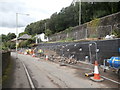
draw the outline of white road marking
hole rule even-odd
[[[105,79],[106,79],[115,83],[120,84],[120,82],[118,82],[116,81],[103,76],[100,76]]]
[[[22,61],[21,61],[23,65],[28,78],[28,80],[32,89],[33,90],[35,90],[35,87],[30,76],[26,67]]]

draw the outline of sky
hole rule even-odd
[[[23,32],[26,26],[27,25],[33,22],[34,22],[48,18],[50,18],[50,17],[53,13],[58,12],[64,7],[66,7],[70,5],[73,1],[79,1],[77,0],[0,0],[0,34],[8,34],[9,32],[14,33],[16,33],[16,13],[20,13],[18,15],[18,33]],[[120,1],[118,0],[101,0],[104,1]],[[94,1],[102,1],[100,0],[91,0]],[[91,1],[89,0],[83,0],[86,1]],[[25,15],[28,14],[29,14],[29,16]]]
[[[26,26],[27,25],[33,22],[34,22],[48,18],[50,18],[50,17],[53,13],[58,12],[64,7],[66,7],[70,5],[73,0],[0,0],[0,34],[8,34],[9,32],[14,33],[16,33],[16,13],[20,13],[18,15],[18,31],[19,33],[24,31],[24,30]],[[29,16],[25,15],[28,14],[29,14]]]

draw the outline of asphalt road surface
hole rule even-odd
[[[82,74],[82,71],[78,73],[77,74],[78,70],[76,69],[65,66],[61,66],[58,64],[52,62],[46,61],[42,59],[30,56],[31,55],[26,55],[18,54],[18,59],[16,61],[18,65],[15,66],[20,67],[15,71],[17,71],[17,75],[13,78],[19,77],[16,79],[20,79],[18,80],[14,80],[14,82],[12,86],[16,88],[26,88],[24,87],[28,88],[30,87],[28,81],[26,77],[26,75],[21,62],[23,62],[27,68],[31,78],[32,78],[33,84],[34,84],[35,88],[111,88],[112,86],[111,87],[107,84],[100,82],[96,82],[92,81],[84,76],[82,77],[81,78],[79,74],[83,75]],[[16,57],[16,55],[15,53],[11,53],[12,57]],[[19,83],[21,82],[22,84]]]

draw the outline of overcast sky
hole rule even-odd
[[[12,32],[16,33],[16,13],[29,14],[30,14],[29,16],[18,14],[18,27],[19,25],[18,31],[19,33],[24,31],[26,25],[28,25],[30,23],[41,20],[45,19],[50,17],[53,13],[58,12],[64,7],[66,7],[70,5],[74,0],[0,0],[0,34],[9,34],[7,33]],[[110,0],[112,1],[118,1],[120,0]],[[101,1],[99,0],[92,0],[95,1]],[[83,0],[86,1],[90,1],[88,0]],[[106,0],[102,0],[104,1]],[[111,1],[109,0],[107,0],[109,1]]]
[[[53,13],[58,12],[64,7],[66,7],[70,5],[73,0],[0,0],[0,35],[1,33],[6,34],[10,32],[12,32],[16,33],[16,13],[29,14],[30,14],[29,16],[18,14],[18,23],[19,29],[18,27],[19,32],[23,32],[26,25],[28,25],[30,23],[41,20],[45,19],[50,17]]]

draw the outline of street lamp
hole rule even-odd
[[[17,49],[18,45],[18,15],[21,14],[19,15],[24,15],[28,16],[29,14],[17,13],[16,14],[16,60],[18,58],[17,53],[17,51],[18,47]]]
[[[81,0],[79,0],[79,27],[81,24]]]

